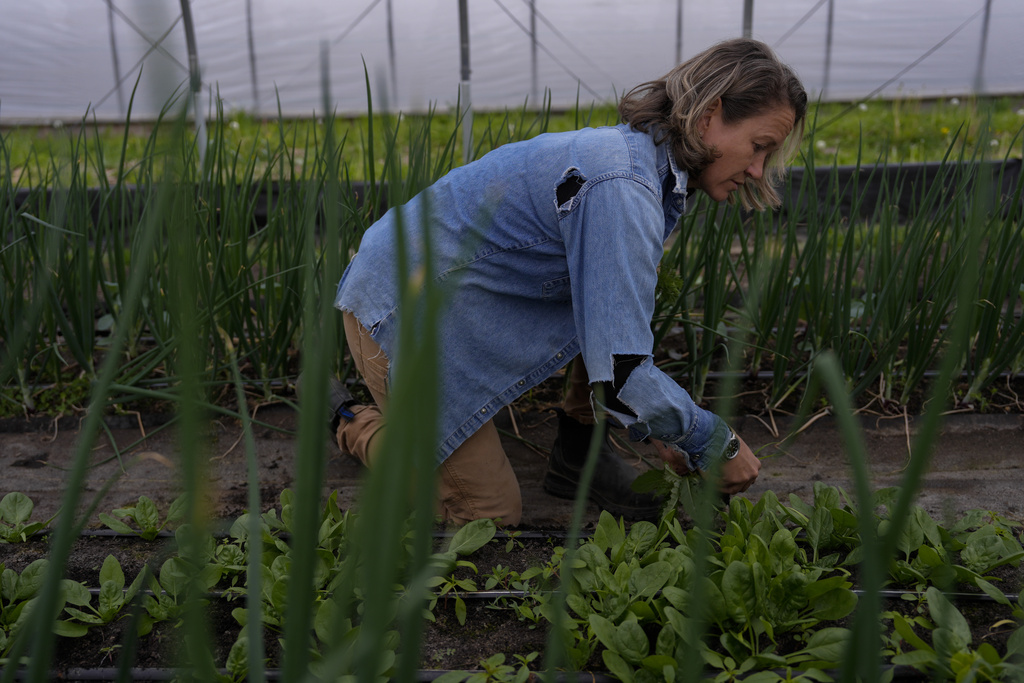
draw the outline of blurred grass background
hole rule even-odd
[[[975,99],[955,98],[940,100],[878,100],[862,103],[812,103],[807,120],[819,122],[814,141],[820,164],[849,165],[874,162],[901,163],[940,161],[954,141],[971,148],[980,142],[988,146],[989,158],[1022,157],[1022,141],[1014,136],[1024,124],[1024,96]],[[542,129],[551,132],[574,130],[584,126],[615,125],[618,121],[614,106],[564,111],[510,111],[474,113],[474,145],[485,151],[503,142],[531,137]],[[323,122],[314,119],[292,120],[257,120],[241,112],[223,112],[224,138],[227,147],[253,153],[257,175],[272,163],[273,152],[282,139],[301,154],[304,142],[322,135]],[[38,182],[47,165],[40,160],[51,158],[62,168],[72,161],[65,141],[69,131],[77,130],[79,125],[60,124],[16,127],[3,130],[10,156],[12,179],[17,184],[23,175],[30,185]],[[383,164],[388,148],[382,114],[371,128],[368,116],[336,119],[335,136],[341,143],[341,159],[352,181],[367,181],[366,162],[372,128],[376,163]],[[130,166],[143,158],[150,147],[151,123],[135,123],[128,127],[127,144],[124,125],[97,123],[91,133],[109,160],[117,160],[123,143],[129,163],[128,182],[136,182]],[[409,133],[425,122],[429,125],[435,153],[440,153],[456,129],[456,117],[449,113],[436,111],[404,116],[410,125],[402,127],[399,145],[409,146]],[[455,163],[462,162],[462,136],[458,136],[450,153]],[[111,183],[116,177],[117,167],[108,164],[103,168]],[[89,184],[97,183],[98,168],[88,169]],[[300,154],[295,163],[301,167],[307,162]],[[984,128],[986,140],[977,137]]]

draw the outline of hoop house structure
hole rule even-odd
[[[378,104],[407,111],[455,104],[461,82],[472,80],[473,107],[489,109],[549,101],[556,108],[612,99],[623,90],[658,75],[719,39],[747,34],[773,45],[797,70],[814,95],[824,99],[1014,93],[1024,91],[1024,66],[1017,41],[1024,28],[1024,3],[1007,0],[901,0],[732,0],[716,3],[656,0],[640,3],[586,0],[355,0],[336,4],[323,0],[161,0],[153,3],[134,0],[41,0],[29,3],[5,2],[0,37],[0,123],[80,118],[87,111],[104,121],[124,117],[132,89],[138,80],[135,117],[154,117],[173,90],[188,87],[192,33],[193,87],[201,82],[205,102],[221,97],[227,109],[265,115],[310,116],[322,109],[321,76],[326,70],[338,112],[365,112],[367,73]]]

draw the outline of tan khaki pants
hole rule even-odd
[[[438,468],[438,507],[443,520],[462,525],[477,518],[500,518],[500,523],[507,526],[518,526],[522,513],[522,502],[518,480],[502,447],[496,427],[491,420],[461,444]],[[377,445],[385,425],[389,388],[387,384],[388,359],[367,331],[350,312],[343,312],[347,340],[356,366],[377,405],[353,406],[354,419],[347,421],[342,418],[337,434],[338,447],[371,467]]]

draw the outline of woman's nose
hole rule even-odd
[[[759,155],[758,155],[747,168],[746,172],[748,176],[754,179],[760,179],[763,175],[764,157]]]

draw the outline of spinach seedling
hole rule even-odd
[[[66,608],[66,612],[80,622],[89,625],[109,623],[115,619],[124,607],[130,604],[144,582],[147,569],[143,569],[129,586],[125,588],[125,575],[117,559],[111,555],[107,555],[99,573],[100,589],[97,606],[92,608],[90,596],[87,590],[79,584],[80,590],[75,592],[79,599],[75,604],[86,609]]]
[[[27,541],[28,537],[44,529],[57,515],[44,522],[29,522],[34,508],[34,504],[29,497],[19,492],[11,492],[4,496],[0,503],[0,542],[13,543]]]
[[[167,516],[161,524],[159,512],[156,506],[151,499],[144,495],[139,498],[137,506],[114,509],[112,515],[129,518],[135,525],[134,528],[123,521],[105,513],[100,513],[99,518],[107,527],[121,534],[138,536],[146,540],[153,540],[166,525],[184,518],[186,512],[185,497],[181,496],[171,503]]]

